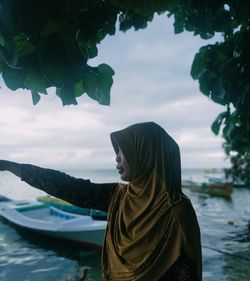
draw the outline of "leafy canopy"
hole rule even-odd
[[[175,33],[190,31],[204,39],[212,38],[216,32],[222,34],[224,41],[202,47],[196,55],[192,65],[191,74],[193,78],[199,80],[201,92],[209,97],[215,102],[225,106],[225,111],[220,114],[212,125],[212,130],[218,135],[222,129],[222,134],[226,142],[224,147],[227,154],[235,150],[241,155],[249,155],[250,151],[250,28],[250,0],[244,0],[88,0],[45,0],[41,1],[23,0],[0,0],[0,70],[7,86],[13,90],[20,88],[31,90],[34,105],[38,102],[41,94],[46,94],[49,87],[56,87],[56,94],[61,98],[63,105],[77,104],[76,98],[85,93],[91,98],[107,106],[110,102],[110,91],[113,81],[114,70],[105,63],[94,67],[88,65],[88,60],[98,55],[97,45],[108,35],[114,35],[116,31],[116,23],[118,19],[120,30],[125,31],[131,28],[135,29],[146,28],[148,23],[153,20],[155,13],[174,17],[174,29]]]

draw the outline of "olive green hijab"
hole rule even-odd
[[[180,154],[178,146],[174,140],[158,125],[152,122],[147,122],[133,125],[123,130],[111,134],[111,140],[116,154],[121,149],[132,172],[132,181],[127,184],[119,184],[111,200],[109,208],[109,215],[103,252],[103,280],[121,281],[119,280],[130,281],[134,280],[141,281],[158,281],[178,258],[183,249],[196,264],[198,277],[201,281],[201,253],[199,228],[195,213],[189,200],[181,191],[181,177]]]

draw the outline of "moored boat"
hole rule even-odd
[[[194,192],[205,193],[211,195],[219,196],[230,197],[233,191],[233,187],[232,183],[214,182],[209,182],[205,183],[202,183],[198,185],[190,187],[190,190]]]
[[[234,181],[233,184],[234,187],[239,188],[250,188],[250,182],[239,181],[238,179],[238,181]]]
[[[190,188],[198,185],[200,184],[192,180],[183,180],[182,183],[182,187],[185,188]]]
[[[15,226],[21,227],[23,229],[48,236],[79,243],[85,247],[100,250],[102,246],[106,227],[106,221],[94,220],[91,216],[81,215],[66,212],[40,202],[33,203],[22,201],[10,201],[12,200],[0,203],[0,216]]]
[[[0,202],[3,202],[10,201],[10,199],[4,196],[0,195]]]
[[[98,220],[107,220],[107,213],[99,210],[87,208],[83,208],[70,204],[70,203],[58,198],[47,195],[43,196],[41,196],[37,198],[37,201],[42,202],[46,204],[50,205],[64,211],[77,214],[86,215],[90,216],[95,219]]]

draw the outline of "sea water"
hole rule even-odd
[[[230,199],[191,192],[189,189],[183,189],[184,193],[188,195],[192,202],[197,214],[201,230],[202,238],[203,266],[203,276],[204,281],[212,281],[216,280],[225,281],[250,281],[250,231],[248,227],[250,216],[250,188],[235,188]],[[100,255],[94,251],[85,250],[66,242],[60,242],[15,228],[1,218],[0,223],[0,281],[64,281],[73,277],[77,270],[77,266],[83,266],[87,268],[89,273],[89,280],[101,281]],[[34,189],[8,172],[0,173],[0,195],[5,195],[12,199],[35,201],[38,196],[45,195],[42,191]],[[65,171],[74,176],[92,180],[94,182],[113,182],[120,181],[115,170],[92,170],[78,171]],[[196,169],[183,170],[183,179],[191,179],[200,182],[204,180],[205,175],[204,170]]]

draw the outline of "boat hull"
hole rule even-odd
[[[83,247],[83,248],[92,249],[99,251],[101,251],[103,244],[104,231],[102,230],[94,231],[96,232],[91,231],[87,231],[83,232],[84,231],[74,232],[57,232],[36,230],[24,227],[19,225],[22,229],[28,230],[39,235],[47,236],[55,239],[59,239],[62,241],[64,241],[79,245]]]
[[[203,193],[211,195],[218,196],[230,197],[232,195],[233,189],[233,188],[231,184],[215,183],[203,183],[203,184],[190,187],[190,189],[191,191],[196,192]]]
[[[89,216],[85,216],[77,215],[61,211],[45,204],[40,203],[20,206],[21,205],[16,205],[12,202],[0,203],[0,216],[5,219],[13,225],[29,231],[44,235],[77,243],[88,248],[101,249],[103,242],[106,225],[106,221],[98,221],[94,220]]]

